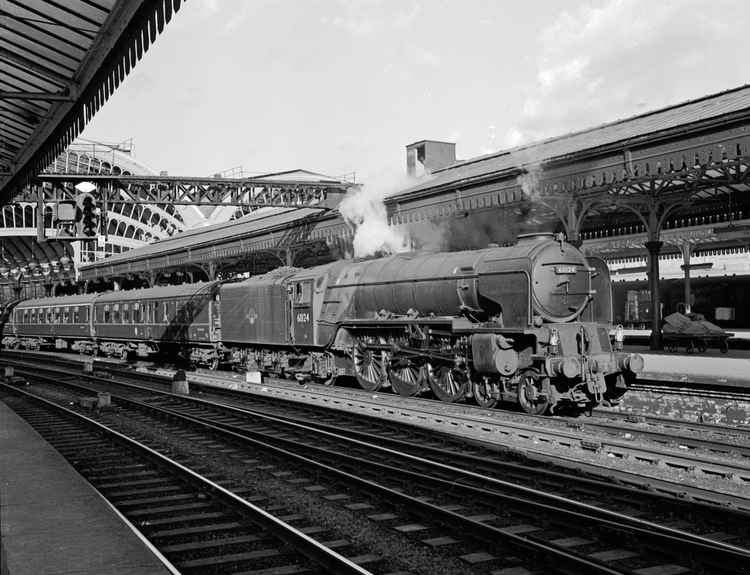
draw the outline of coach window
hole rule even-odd
[[[123,323],[130,323],[130,309],[129,304],[125,303],[127,304],[123,304],[122,319]]]
[[[68,308],[67,306],[63,308],[62,319],[63,323],[69,323],[70,319],[69,306]]]
[[[121,321],[120,308],[119,304],[114,304],[113,306],[113,310],[112,319],[113,323],[120,323]]]
[[[24,309],[23,312],[23,323],[25,324],[29,323],[29,311],[28,309]]]
[[[54,308],[54,322],[55,324],[59,324],[60,322],[60,308]]]
[[[79,307],[75,305],[72,309],[73,314],[73,323],[76,324],[80,323],[80,316]]]
[[[103,322],[106,323],[110,323],[111,321],[111,316],[110,307],[108,304],[104,306],[104,311]]]
[[[140,305],[138,301],[133,304],[133,323],[143,323],[143,309]]]

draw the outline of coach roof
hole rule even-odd
[[[192,297],[201,293],[209,293],[220,282],[200,282],[198,283],[162,286],[151,288],[107,292],[99,295],[96,303],[122,302],[127,301],[153,299],[176,298]]]
[[[82,294],[84,295],[62,296],[56,297],[38,298],[21,301],[16,307],[16,309],[20,309],[32,307],[47,306],[59,306],[82,305],[93,303],[99,294]]]

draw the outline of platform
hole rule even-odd
[[[32,428],[4,403],[0,401],[0,539],[1,549],[0,574],[5,575],[166,575],[171,572],[92,487]]]
[[[739,387],[746,388],[750,387],[750,350],[730,349],[726,355],[715,349],[710,349],[705,352],[693,354],[689,354],[660,351],[651,351],[648,346],[626,345],[625,351],[637,353],[644,357],[644,368],[639,378],[678,383],[693,383],[726,387]]]
[[[626,342],[630,339],[648,339],[651,333],[651,329],[629,329],[627,328],[623,330]],[[750,341],[750,330],[741,328],[737,329],[731,328],[726,328],[726,331],[733,334],[732,338],[730,338],[730,346],[732,341],[732,340],[741,341]],[[609,335],[614,336],[615,331],[612,329]]]

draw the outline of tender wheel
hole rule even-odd
[[[357,380],[361,387],[368,391],[377,391],[385,383],[386,377],[383,352],[369,349],[363,346],[355,346],[353,355],[355,372]]]
[[[492,408],[496,405],[500,397],[501,392],[500,383],[486,376],[483,376],[472,382],[472,390],[476,403],[480,406],[487,409]]]
[[[396,367],[391,367],[389,371],[389,379],[394,390],[400,395],[406,397],[415,395],[423,389],[425,377],[421,368],[411,362],[404,361],[403,364]]]
[[[208,369],[214,371],[218,369],[219,365],[219,359],[218,357],[214,357],[208,362],[207,367]]]
[[[520,406],[526,413],[534,415],[540,415],[546,412],[550,404],[550,387],[548,378],[541,378],[537,372],[533,371],[528,371],[522,375],[518,387],[518,401]]]
[[[455,402],[465,397],[470,383],[469,378],[466,372],[453,366],[439,366],[432,369],[427,365],[428,380],[431,388],[436,397],[445,402]]]
[[[127,348],[123,348],[120,352],[120,359],[127,361],[129,357],[129,351]]]

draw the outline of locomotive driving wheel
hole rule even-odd
[[[355,345],[353,352],[353,362],[357,380],[361,387],[367,391],[377,391],[385,383],[386,377],[384,352],[379,350],[373,350],[362,345]]]
[[[424,385],[424,377],[422,368],[410,361],[406,360],[389,369],[389,379],[394,390],[401,396],[406,397],[415,395],[423,389]]]
[[[518,387],[518,401],[522,409],[527,413],[534,415],[540,415],[546,412],[550,404],[550,386],[549,379],[541,376],[536,370],[528,370],[522,374]]]
[[[489,409],[494,407],[499,400],[501,391],[501,386],[500,382],[487,376],[481,376],[472,381],[472,390],[476,403],[481,407]]]
[[[455,402],[465,397],[470,382],[469,377],[466,371],[451,365],[438,366],[433,368],[429,363],[426,367],[429,384],[436,397],[445,402]]]

